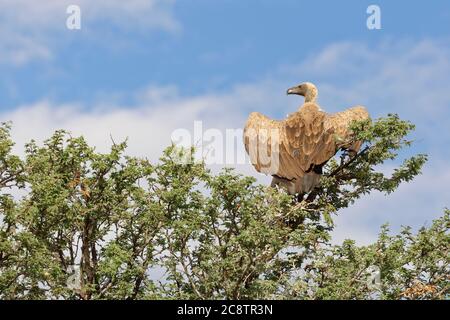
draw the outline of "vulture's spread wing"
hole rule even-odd
[[[256,112],[252,112],[248,118],[244,130],[244,142],[245,148],[250,157],[251,162],[257,171],[268,174],[276,174],[276,169],[271,168],[271,158],[278,159],[279,157],[279,149],[281,137],[283,131],[282,127],[283,123],[279,121],[272,120],[260,113]]]
[[[360,147],[362,142],[358,141],[353,141],[350,126],[353,121],[359,121],[369,119],[369,114],[364,106],[355,106],[344,111],[328,116],[325,121],[325,129],[333,129],[336,135],[336,141],[338,148],[349,148],[357,152]]]
[[[244,143],[251,160],[257,171],[289,179],[300,178],[311,169],[313,165],[319,165],[329,160],[336,152],[336,147],[333,127],[325,128],[325,121],[327,116],[324,112],[318,111],[316,105],[309,108],[303,108],[298,112],[293,113],[286,119],[282,121],[274,121],[259,113],[252,113],[248,119],[244,131]]]

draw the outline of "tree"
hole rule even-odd
[[[27,145],[24,160],[11,154],[10,126],[3,123],[0,133],[1,196],[0,221],[0,299],[154,299],[177,298],[208,299],[291,299],[444,298],[448,293],[448,242],[449,212],[427,229],[422,229],[414,236],[408,228],[396,236],[389,235],[387,227],[383,227],[377,242],[370,246],[358,247],[349,239],[339,246],[330,245],[330,232],[333,228],[332,214],[350,205],[362,195],[375,190],[390,193],[401,183],[409,181],[419,174],[427,156],[417,155],[409,158],[388,177],[374,169],[378,165],[397,156],[396,152],[412,143],[404,138],[415,127],[393,115],[371,122],[354,123],[353,130],[357,138],[365,141],[365,147],[354,157],[344,154],[326,166],[321,185],[299,201],[281,191],[256,184],[254,178],[241,176],[226,168],[218,175],[212,175],[203,163],[194,161],[192,151],[169,147],[156,165],[146,160],[125,156],[126,143],[114,144],[108,154],[97,153],[82,137],[73,137],[65,131],[58,131],[40,147],[33,141]],[[381,286],[374,289],[366,280],[370,266],[376,266],[381,271]],[[22,189],[25,195],[13,197],[10,188]]]

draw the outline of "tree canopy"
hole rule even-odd
[[[42,146],[33,141],[26,145],[24,158],[13,154],[9,123],[0,126],[0,299],[344,299],[444,299],[449,294],[449,210],[445,210],[442,217],[415,233],[406,226],[398,235],[391,235],[387,225],[382,227],[377,242],[367,246],[358,246],[350,239],[339,245],[331,244],[330,233],[334,227],[333,216],[365,194],[375,191],[391,193],[402,183],[410,181],[419,174],[427,156],[420,154],[409,157],[388,176],[377,168],[386,161],[395,159],[399,151],[412,143],[406,137],[415,127],[393,114],[372,122],[366,121],[353,124],[354,135],[366,143],[354,158],[344,153],[326,165],[321,185],[300,199],[288,195],[282,191],[257,184],[254,178],[242,176],[227,168],[218,174],[212,174],[203,163],[192,159],[193,152],[172,146],[166,149],[159,162],[153,164],[145,159],[125,156],[126,142],[113,144],[109,153],[99,153],[81,137],[72,137],[67,131],[57,131]],[[374,285],[370,280],[375,267],[379,272],[379,282]]]

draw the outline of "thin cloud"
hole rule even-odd
[[[131,31],[145,32],[158,30],[175,34],[181,30],[181,26],[174,16],[173,9],[176,0],[130,0],[126,1],[120,0],[79,0],[75,1],[69,0],[42,0],[38,1],[26,0],[0,0],[0,27],[2,40],[0,44],[0,63],[9,63],[20,66],[35,60],[48,60],[52,58],[58,42],[62,41],[65,32],[71,32],[66,29],[66,20],[68,16],[66,10],[69,5],[75,4],[81,7],[82,29],[89,29],[88,38],[93,39],[97,42],[101,40],[108,29],[112,27],[116,30],[115,39],[120,38],[120,32]]]

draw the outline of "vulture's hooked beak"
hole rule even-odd
[[[287,95],[296,94],[300,94],[299,89],[299,87],[295,86],[297,87],[292,87],[288,89],[286,93]]]

